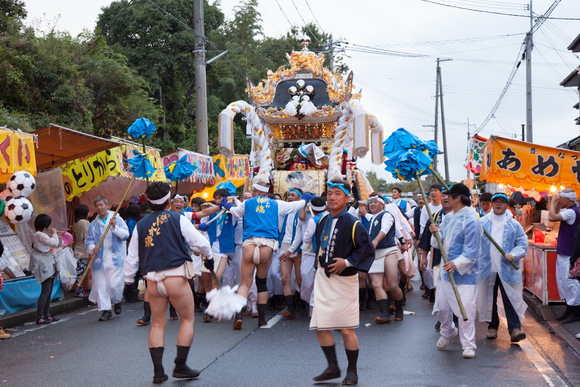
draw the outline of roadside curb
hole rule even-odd
[[[36,307],[33,308],[30,308],[6,315],[0,318],[0,324],[5,328],[10,328],[15,326],[24,324],[25,322],[36,321]],[[50,311],[51,315],[58,316],[56,315],[80,308],[90,304],[86,298],[69,298],[62,301],[51,302]]]

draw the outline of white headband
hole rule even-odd
[[[174,198],[171,200],[173,201],[178,198],[183,199],[181,200],[185,201],[185,196],[184,196],[177,194],[176,194]]]
[[[312,210],[317,212],[321,212],[325,210],[326,208],[326,206],[311,206]]]
[[[269,192],[269,187],[267,187],[257,184],[253,184],[253,189],[255,189],[265,193]]]
[[[385,203],[384,199],[378,196],[373,196],[369,198],[369,203],[371,199],[372,200],[376,200],[380,202],[384,205],[385,205]]]
[[[577,198],[576,192],[572,191],[573,192],[560,192],[560,196],[566,198],[570,199],[571,200],[576,200]]]
[[[159,199],[154,200],[150,199],[148,200],[153,204],[157,204],[155,205],[163,204],[171,197],[171,193],[169,192],[168,194],[163,197]]]

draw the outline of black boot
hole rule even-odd
[[[119,315],[120,313],[121,315],[122,309],[122,303],[120,302],[116,304],[114,304],[114,310],[115,314]]]
[[[406,305],[406,297],[405,293],[406,287],[406,283],[404,282],[399,282],[399,288],[401,289],[403,296],[402,301],[402,305]]]
[[[403,319],[404,314],[403,309],[403,304],[402,300],[397,300],[399,301],[394,301],[395,306],[396,310],[395,312],[395,316],[394,320],[397,321],[402,321]]]
[[[236,313],[234,319],[233,329],[238,330],[239,330],[242,328],[243,322],[243,318],[241,313]]]
[[[201,300],[202,298],[200,296],[197,292],[193,292],[194,298],[195,313],[196,312],[201,312],[203,311],[201,307]]]
[[[322,382],[338,378],[342,375],[338,366],[335,348],[335,344],[331,346],[321,346],[322,349],[326,357],[328,362],[328,366],[323,373],[313,378],[313,381],[318,382]]]
[[[348,363],[347,374],[343,381],[342,380],[342,385],[355,385],[358,383],[357,366],[357,362],[359,351],[358,349],[356,350],[345,350],[347,355]]]
[[[561,321],[567,319],[572,313],[574,309],[572,306],[566,305],[566,309],[565,309],[564,313],[556,318],[557,321]]]
[[[434,288],[430,290],[429,301],[432,304],[436,303],[435,302],[436,288]]]
[[[295,318],[296,312],[295,313],[294,302],[294,296],[284,296],[284,298],[286,302],[287,308],[283,313],[283,317],[288,319],[292,319]]]
[[[367,296],[367,289],[365,288],[359,288],[359,308],[361,311],[365,311],[366,310]]]
[[[393,321],[390,317],[389,309],[388,304],[388,300],[386,299],[381,299],[383,300],[378,300],[378,304],[380,311],[380,316],[376,317],[374,320],[376,324],[387,324]]]
[[[261,327],[267,325],[266,319],[265,315],[267,307],[267,304],[257,304],[258,314],[258,326]]]
[[[300,310],[301,301],[300,292],[298,291],[296,291],[294,295],[294,301],[295,311]]]
[[[181,346],[177,345],[177,355],[174,361],[176,365],[173,372],[173,377],[177,378],[188,379],[196,378],[200,375],[199,371],[191,369],[186,365],[187,358],[190,348],[189,346]]]
[[[565,319],[560,322],[563,324],[571,323],[573,322],[580,321],[580,306],[572,306],[572,313]]]
[[[372,301],[376,301],[376,296],[373,288],[367,288],[367,303],[366,308],[372,310],[376,308],[371,304]]]
[[[387,291],[388,310],[390,314],[394,314],[396,309],[394,305],[394,302],[390,291]]]
[[[144,314],[142,318],[138,320],[137,321],[138,324],[145,325],[150,325],[151,315],[150,303],[148,302],[144,302]]]
[[[153,348],[150,348],[150,353],[154,368],[154,373],[153,384],[159,384],[167,380],[168,376],[164,372],[164,368],[162,362],[163,357],[164,347],[157,347]]]
[[[206,308],[208,306],[208,302],[206,297],[206,293],[199,293],[200,301],[200,306],[204,308]]]

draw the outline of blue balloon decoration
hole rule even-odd
[[[128,133],[132,136],[132,138],[136,140],[149,139],[149,137],[155,133],[156,128],[152,121],[146,118],[142,117],[134,122],[128,129]]]
[[[185,179],[189,177],[198,167],[193,165],[187,160],[187,156],[184,156],[178,160],[171,163],[164,168],[165,176],[172,181],[180,181]]]
[[[230,181],[226,181],[219,184],[216,188],[219,189],[227,189],[229,192],[231,197],[236,195],[236,188],[234,184]]]
[[[149,178],[154,174],[155,170],[148,159],[146,155],[136,150],[133,150],[134,157],[127,160],[130,165],[129,171],[133,173],[136,178]]]

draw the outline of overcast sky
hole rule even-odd
[[[434,0],[435,2],[474,9],[480,12],[447,7],[420,0],[259,0],[265,36],[278,36],[286,33],[291,24],[301,26],[306,22],[317,22],[321,29],[337,38],[344,38],[349,44],[423,55],[418,58],[346,51],[346,62],[354,74],[354,83],[357,89],[362,88],[362,102],[367,111],[377,116],[385,128],[385,139],[393,130],[403,127],[424,139],[433,139],[433,128],[424,126],[434,124],[436,57],[453,60],[441,63],[451,180],[461,180],[467,175],[463,167],[469,119],[471,133],[478,129],[493,108],[504,87],[516,60],[526,32],[530,29],[530,18],[493,14],[489,12],[529,15],[526,1],[476,0]],[[577,0],[563,0],[534,35],[533,68],[533,115],[534,143],[555,146],[580,134],[580,127],[573,122],[579,114],[572,106],[580,100],[576,89],[562,87],[558,84],[580,64],[580,56],[565,49],[580,32],[580,9]],[[111,0],[25,0],[28,12],[27,24],[33,24],[40,19],[51,21],[57,20],[56,28],[76,35],[85,28],[93,29],[101,7],[110,4]],[[521,124],[526,123],[525,63],[522,63],[508,91],[494,116],[479,134],[486,137],[494,135],[521,139]],[[393,177],[379,166],[372,166],[369,154],[359,165],[364,170],[374,169],[381,177],[393,182]],[[554,2],[549,0],[534,0],[533,12],[541,16]],[[231,17],[238,0],[221,0],[221,6],[227,17]],[[579,20],[558,20],[554,18],[575,18]],[[438,167],[443,172],[443,156]]]

